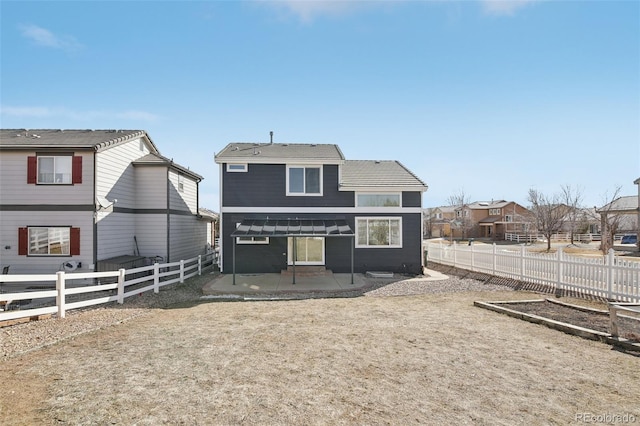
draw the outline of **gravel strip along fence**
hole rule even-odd
[[[122,323],[135,318],[149,314],[155,310],[174,306],[200,304],[201,288],[214,277],[211,273],[205,273],[201,276],[194,277],[181,284],[177,283],[162,288],[158,294],[148,292],[126,299],[123,305],[113,303],[91,308],[69,311],[65,319],[52,318],[0,328],[0,361],[8,359],[80,335]],[[444,280],[432,281],[422,277],[402,279],[370,279],[368,288],[361,294],[348,294],[349,298],[360,295],[371,297],[415,295],[433,293],[448,293],[474,291],[503,291],[512,289],[502,285],[486,284],[476,279],[452,277]],[[341,297],[341,295],[326,293],[312,294],[313,297]]]

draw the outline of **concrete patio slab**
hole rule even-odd
[[[433,281],[447,279],[448,277],[436,271],[425,269],[423,276],[412,278],[396,275],[392,278],[370,278],[363,274],[353,274],[353,284],[351,283],[352,275],[348,273],[331,273],[324,275],[304,275],[296,276],[295,285],[291,274],[266,273],[246,274],[236,274],[234,286],[232,274],[221,274],[217,276],[203,286],[203,297],[208,299],[229,300],[263,300],[296,299],[318,297],[356,297],[373,288],[375,283],[379,286],[381,280],[390,283],[402,280],[410,280]]]

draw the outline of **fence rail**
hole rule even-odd
[[[0,275],[0,283],[55,283],[55,289],[9,293],[0,293],[0,306],[4,306],[4,311],[0,310],[0,321],[10,320],[56,313],[58,318],[64,318],[66,311],[115,301],[120,304],[124,303],[124,299],[147,291],[159,292],[160,287],[179,282],[197,275],[201,275],[203,269],[212,266],[216,262],[215,253],[209,253],[194,258],[177,262],[161,264],[157,263],[147,266],[130,269],[120,269],[116,271],[77,273],[60,271],[54,274]],[[56,303],[52,306],[37,307],[15,310],[10,309],[17,302],[27,300],[40,300],[42,304],[53,303],[53,298]],[[79,280],[88,281],[96,284],[70,287],[71,283]],[[66,302],[67,296],[84,295],[76,297],[83,299]]]
[[[640,302],[640,262],[630,261],[615,256],[614,251],[610,250],[606,256],[586,257],[568,255],[559,248],[556,253],[536,253],[528,251],[524,246],[519,246],[515,249],[495,245],[467,245],[435,243],[431,242],[427,246],[429,261],[482,273],[550,286],[556,290],[566,290],[590,296],[625,302]]]
[[[504,237],[506,241],[523,242],[527,242],[546,241],[546,237],[542,234],[511,233],[505,233]],[[583,242],[601,241],[601,234],[594,233],[578,234],[577,233],[573,235],[574,241]],[[555,233],[551,235],[551,241],[571,241],[571,233]],[[614,234],[614,241],[621,240],[623,236],[628,234]]]

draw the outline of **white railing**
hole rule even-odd
[[[549,286],[554,289],[570,291],[585,295],[626,302],[640,302],[640,262],[626,260],[616,256],[611,249],[606,256],[586,257],[569,255],[558,249],[556,253],[537,253],[528,251],[524,246],[512,247],[492,245],[467,245],[435,243],[431,242],[426,246],[428,261],[502,277]]]
[[[0,321],[50,314],[57,314],[57,318],[65,318],[65,311],[115,301],[122,304],[126,298],[151,290],[158,294],[160,287],[179,282],[197,275],[201,275],[203,269],[212,266],[215,262],[215,252],[178,262],[151,265],[130,269],[121,269],[114,271],[79,273],[69,273],[62,271],[52,274],[0,275],[0,283],[36,283],[40,286],[44,283],[55,283],[55,288],[39,291],[26,291],[14,293],[0,293],[0,306],[4,305],[5,310],[0,312]],[[24,300],[31,300],[30,305],[36,305],[32,308],[15,310],[9,308]],[[67,296],[80,295],[75,297],[73,302],[67,302]],[[73,282],[82,280],[80,286],[73,286]],[[81,285],[89,281],[94,285]],[[34,300],[42,301],[39,306]]]

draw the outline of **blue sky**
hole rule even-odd
[[[0,119],[2,128],[145,129],[164,155],[202,175],[200,206],[218,210],[218,170],[213,155],[230,142],[268,142],[272,130],[275,142],[337,143],[348,159],[398,159],[430,186],[422,201],[426,208],[446,204],[449,197],[462,191],[472,200],[508,199],[526,205],[530,187],[549,195],[560,191],[561,184],[582,188],[585,206],[601,205],[619,185],[623,196],[638,194],[633,181],[640,176],[640,1],[480,1],[114,1],[1,1]]]

